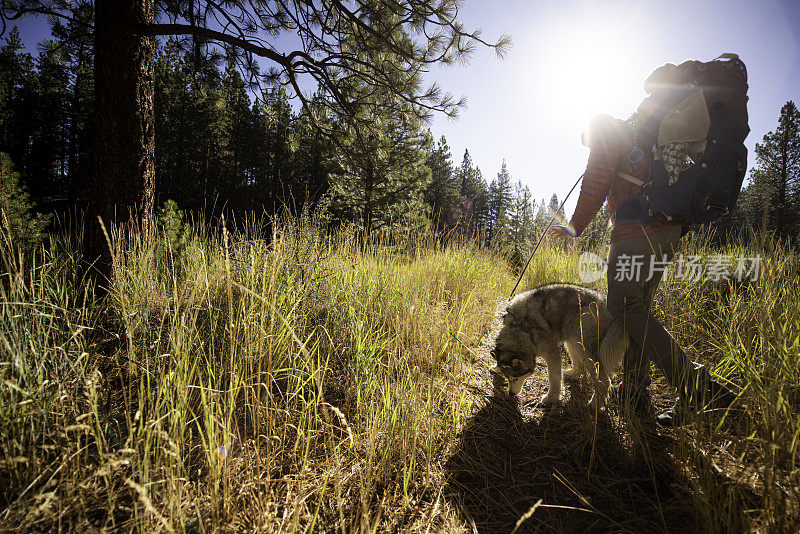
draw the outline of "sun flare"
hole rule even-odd
[[[631,44],[630,35],[620,34],[597,28],[609,26],[587,23],[569,27],[561,31],[554,31],[537,76],[543,83],[542,91],[549,104],[567,121],[585,124],[592,116],[603,113],[609,113],[623,119],[633,111],[637,103],[644,74],[640,66],[640,56]]]

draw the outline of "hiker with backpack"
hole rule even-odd
[[[608,259],[608,309],[624,326],[632,341],[624,357],[622,382],[613,394],[635,413],[649,414],[650,361],[658,366],[679,395],[674,407],[656,417],[659,423],[668,426],[683,425],[691,414],[705,408],[727,408],[736,397],[728,388],[713,380],[705,367],[690,360],[681,347],[650,312],[652,300],[664,270],[675,253],[679,241],[691,224],[711,221],[729,212],[738,197],[746,166],[746,152],[743,142],[748,132],[746,105],[747,78],[744,65],[734,54],[726,54],[711,62],[688,61],[678,65],[667,64],[653,72],[644,85],[649,95],[630,119],[623,121],[604,115],[593,118],[582,136],[583,144],[591,150],[575,212],[568,226],[551,226],[551,234],[571,239],[581,234],[607,200],[614,222]]]

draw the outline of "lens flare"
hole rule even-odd
[[[556,212],[551,209],[547,209],[545,213],[547,220],[553,219],[553,223],[551,226],[557,225],[565,227],[569,232],[572,237],[576,237],[576,233],[573,227],[563,214]]]

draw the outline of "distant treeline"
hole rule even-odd
[[[271,215],[304,208],[324,213],[332,222],[355,222],[369,232],[397,225],[435,224],[443,234],[475,237],[481,244],[519,250],[529,245],[543,227],[546,214],[559,207],[557,196],[536,202],[527,186],[513,180],[505,163],[489,183],[465,151],[459,165],[455,163],[444,135],[438,141],[417,122],[385,119],[379,133],[368,138],[332,118],[320,126],[326,95],[321,89],[313,96],[314,120],[305,109],[293,110],[286,92],[280,87],[263,89],[249,86],[235,67],[218,58],[214,61],[181,52],[168,41],[158,49],[155,72],[155,137],[156,205],[173,199],[182,208],[209,216],[247,212]],[[36,204],[43,210],[64,210],[87,205],[91,181],[93,73],[92,36],[81,24],[72,28],[55,22],[50,40],[40,43],[37,57],[26,52],[16,27],[7,34],[0,56],[0,152],[7,152]]]
[[[156,205],[173,199],[180,207],[212,218],[224,212],[273,215],[305,208],[327,217],[332,223],[353,222],[368,232],[404,225],[435,224],[443,235],[471,236],[485,245],[516,252],[527,249],[560,204],[556,196],[537,202],[520,180],[514,181],[505,163],[489,183],[466,152],[456,165],[444,135],[438,141],[417,121],[395,118],[389,112],[368,135],[325,112],[328,95],[320,89],[310,102],[311,110],[293,110],[286,92],[280,87],[262,88],[249,85],[229,60],[182,52],[169,41],[158,48],[155,71],[155,141]],[[16,27],[7,34],[0,55],[0,151],[8,154],[39,210],[60,211],[87,206],[92,169],[93,40],[86,24],[54,22],[51,39],[39,44],[37,57],[25,52]],[[769,133],[756,149],[756,166],[735,213],[717,224],[720,236],[745,226],[794,238],[797,234],[800,205],[798,110],[791,100],[782,110],[778,130]],[[598,242],[605,234],[609,213],[604,209],[582,239],[586,245]],[[87,8],[78,15],[92,17]]]

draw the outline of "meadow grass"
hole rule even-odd
[[[452,458],[465,430],[494,393],[475,378],[489,368],[484,350],[495,315],[517,279],[508,262],[495,253],[466,243],[441,244],[431,232],[403,232],[366,239],[353,229],[324,230],[308,218],[284,219],[268,229],[250,221],[233,230],[195,227],[190,239],[176,247],[164,236],[145,236],[132,227],[113,234],[113,276],[99,283],[81,275],[79,238],[56,237],[34,254],[22,254],[6,239],[2,246],[0,294],[0,442],[2,446],[0,524],[9,529],[199,532],[212,531],[490,531],[489,524],[451,494]],[[687,238],[683,253],[762,255],[761,276],[752,283],[690,281],[666,278],[657,296],[658,315],[679,341],[742,395],[726,416],[714,414],[668,434],[667,455],[689,482],[691,527],[706,531],[749,530],[791,531],[798,526],[800,343],[800,264],[790,247],[776,243],[713,249],[706,235]],[[548,243],[533,259],[520,288],[556,281],[577,282],[577,247]],[[530,530],[557,530],[551,514],[586,513],[561,509],[544,492],[542,506],[520,524]],[[643,443],[638,423],[621,415],[615,429],[632,449]],[[616,526],[613,510],[596,509],[600,529]],[[672,530],[664,510],[649,531]],[[662,380],[655,380],[662,404],[671,395]],[[638,461],[648,467],[656,461],[646,452]],[[646,467],[650,477],[659,478],[658,468]]]

